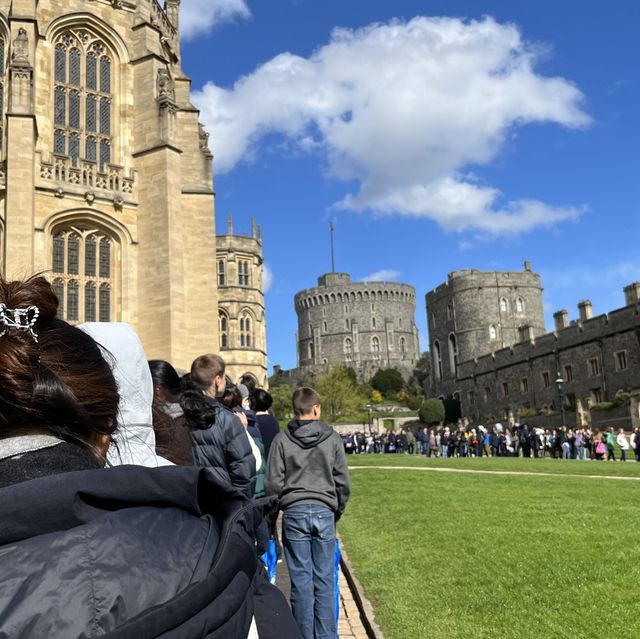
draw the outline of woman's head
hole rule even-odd
[[[43,276],[34,276],[24,281],[8,281],[0,276],[0,322],[0,365],[0,438],[39,432],[50,433],[64,440],[77,443],[95,451],[114,430],[119,398],[116,384],[111,369],[96,343],[89,335],[57,318],[58,300],[50,285]],[[26,323],[33,323],[31,330],[18,326],[13,320],[15,311],[26,311],[30,306],[39,309],[34,322],[34,311],[23,317]]]
[[[150,360],[149,365],[154,387],[154,396],[162,402],[178,402],[181,391],[181,379],[172,365],[164,360]]]

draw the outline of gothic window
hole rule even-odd
[[[500,311],[503,312],[508,312],[508,303],[507,299],[503,297],[503,298],[500,299]]]
[[[449,303],[447,306],[447,318],[448,320],[452,320],[454,315],[453,303]]]
[[[517,298],[516,303],[516,312],[519,313],[524,313],[525,309],[525,304],[523,299],[521,298]]]
[[[374,359],[378,359],[380,352],[380,341],[378,337],[374,336],[371,340],[371,350],[373,354]]]
[[[106,166],[112,162],[112,117],[113,101],[111,72],[112,60],[104,44],[84,30],[66,32],[57,39],[54,56],[54,76],[55,80],[54,99],[54,154],[68,156],[73,166],[78,166],[80,159],[96,162],[100,171],[104,171]]]
[[[226,277],[225,260],[218,260],[218,271],[217,269],[218,276],[218,286],[225,286]]]
[[[450,371],[454,377],[457,373],[457,357],[458,359],[457,341],[455,336],[452,332],[449,337],[448,341],[449,351],[449,357]]]
[[[494,325],[490,325],[489,330],[489,334],[490,340],[496,340],[498,336],[497,329],[498,328]]]
[[[434,343],[434,352],[435,362],[436,376],[438,380],[441,380],[443,375],[442,362],[441,348],[439,342],[436,340]]]
[[[241,286],[249,286],[249,262],[245,260],[238,260],[238,284]]]
[[[115,242],[102,231],[79,224],[56,230],[52,238],[51,259],[51,269],[55,275],[53,282],[53,288],[60,302],[59,308],[64,319],[70,322],[95,321],[108,322],[113,320],[113,290],[116,283],[112,265],[115,247]]]
[[[313,342],[310,342],[308,346],[308,351],[309,359],[314,360],[315,360],[315,347]]]
[[[240,318],[240,345],[243,347],[252,347],[254,343],[252,329],[253,331],[253,319],[248,311],[242,311]]]
[[[400,352],[404,354],[407,351],[406,346],[406,341],[404,337],[401,337],[399,342],[399,346]]]
[[[229,326],[229,322],[227,314],[221,310],[219,312],[219,324],[220,346],[221,349],[225,349],[229,347],[229,338],[228,334]]]

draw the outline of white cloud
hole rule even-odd
[[[269,265],[265,262],[263,266],[263,292],[266,293],[271,287],[273,283],[273,273]]]
[[[182,0],[181,6],[180,23],[181,36],[186,39],[191,39],[205,34],[219,24],[249,18],[251,14],[245,0]]]
[[[375,272],[360,279],[360,281],[365,282],[375,282],[394,281],[398,279],[402,272],[396,270],[388,269],[383,269]]]
[[[539,76],[533,69],[543,50],[526,42],[517,27],[487,18],[476,22],[456,19],[416,17],[410,21],[375,24],[359,30],[335,29],[329,42],[307,58],[283,52],[226,89],[209,82],[193,96],[212,135],[217,173],[230,172],[240,161],[251,161],[260,151],[259,141],[268,134],[277,133],[299,145],[303,151],[325,152],[328,174],[342,180],[358,180],[358,191],[346,195],[336,206],[381,215],[399,214],[432,219],[449,231],[474,230],[483,234],[518,233],[580,217],[582,207],[555,207],[533,199],[505,201],[499,189],[478,182],[469,171],[494,160],[517,126],[535,123],[553,123],[572,128],[586,127],[591,119],[582,109],[582,93],[564,78]]]

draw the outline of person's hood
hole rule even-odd
[[[114,435],[115,443],[110,446],[107,456],[108,461],[113,465],[131,464],[152,467],[170,465],[169,461],[156,455],[155,450],[156,445],[152,419],[153,384],[146,356],[139,338],[130,325],[125,323],[85,323],[79,327],[88,334],[103,348],[105,359],[111,364],[120,395],[120,401],[118,413],[118,429]]]
[[[295,420],[290,422],[285,432],[289,439],[302,448],[307,449],[315,446],[329,438],[333,432],[333,429],[320,420]]]

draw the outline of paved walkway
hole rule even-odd
[[[426,472],[460,473],[494,475],[518,476],[541,477],[562,477],[632,481],[640,481],[640,476],[633,477],[627,476],[594,475],[588,474],[564,473],[533,472],[523,471],[487,470],[434,467],[398,466],[377,465],[369,465],[365,466],[349,466],[349,472],[366,469],[391,470],[405,470]]]
[[[340,601],[341,605],[339,614],[338,635],[339,639],[367,639],[367,634],[360,618],[360,614],[351,592],[341,569],[339,580]],[[277,585],[285,595],[288,601],[290,593],[290,580],[284,557],[283,561],[278,564],[277,575]]]

